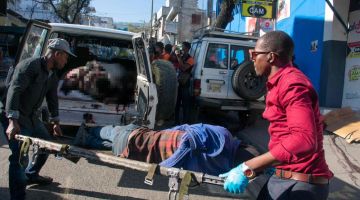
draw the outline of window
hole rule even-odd
[[[201,47],[201,42],[198,42],[197,49],[196,47],[194,58],[197,58],[195,59],[199,58],[199,55]],[[196,66],[196,61],[195,64]]]
[[[248,49],[250,49],[242,46],[239,46],[231,45],[230,58],[230,69],[234,69],[235,68],[239,65],[243,63],[244,61],[249,60]]]
[[[224,44],[209,44],[207,53],[205,61],[205,68],[225,69],[227,69],[228,55],[228,45]]]
[[[201,22],[201,15],[197,14],[192,14],[192,24],[195,25],[199,25]]]
[[[193,57],[194,57],[195,50],[198,44],[199,43],[193,43],[192,42],[191,47],[189,54]]]
[[[22,54],[19,61],[23,60],[27,58],[33,57],[37,57],[41,56],[42,48],[44,45],[45,38],[48,32],[48,30],[40,27],[34,26],[33,26],[29,32],[29,34],[23,48]]]

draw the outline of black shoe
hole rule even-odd
[[[53,181],[53,179],[52,178],[47,176],[42,176],[38,175],[36,176],[28,177],[27,184],[28,185],[34,184],[41,185],[48,185],[52,183]]]

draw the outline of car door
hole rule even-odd
[[[133,36],[133,44],[135,56],[135,59],[137,67],[137,81],[136,92],[135,96],[136,108],[138,115],[138,119],[142,125],[144,125],[150,128],[154,128],[155,124],[156,108],[158,101],[156,86],[154,83],[152,73],[148,50],[148,46],[144,38],[145,38],[143,33]]]
[[[43,51],[44,51],[46,44],[45,40],[46,41],[49,35],[51,27],[49,24],[40,22],[38,21],[30,21],[27,26],[25,34],[26,35],[22,38],[16,58],[15,64],[25,59],[33,57],[37,57],[41,56]]]
[[[201,92],[201,96],[211,98],[223,98],[227,96],[228,85],[232,83],[228,79],[228,51],[229,45],[227,44],[213,43],[209,43],[207,49],[204,61],[204,65],[203,67],[201,84],[202,88]]]

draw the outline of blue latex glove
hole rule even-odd
[[[224,174],[220,174],[219,177],[223,178],[227,178],[225,179],[224,188],[225,190],[232,193],[243,193],[249,182],[248,178],[244,175],[244,163],[243,163],[238,166],[232,169],[228,172]]]

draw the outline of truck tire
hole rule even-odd
[[[161,120],[165,121],[173,117],[175,109],[177,96],[177,81],[176,72],[174,67],[171,62],[164,60],[156,60],[151,64],[152,68],[153,78],[156,85],[158,97],[158,104],[156,114],[156,121],[158,122]]]
[[[259,98],[265,94],[266,90],[266,81],[265,77],[261,76],[261,77],[256,76],[253,63],[248,61],[246,61],[238,66],[234,72],[233,76],[232,77],[232,86],[236,94],[238,95],[246,100],[255,100]]]

